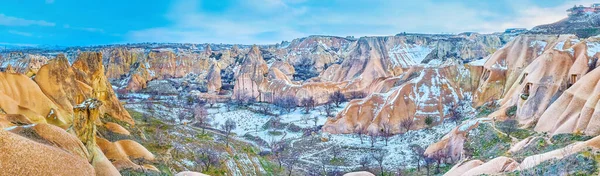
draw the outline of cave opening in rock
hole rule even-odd
[[[578,79],[578,75],[576,74],[572,74],[570,77],[567,88],[568,88],[570,87],[576,83]]]
[[[528,75],[528,73],[524,73],[524,74],[521,78],[519,82],[519,84],[522,84],[524,80]]]

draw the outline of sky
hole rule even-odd
[[[566,9],[576,4],[590,5],[592,0],[101,0],[2,0],[0,7],[0,45],[48,45],[73,46],[149,42],[203,43],[254,44],[272,44],[312,35],[354,36],[379,36],[394,35],[401,32],[422,33],[449,33],[472,32],[488,33],[503,31],[507,28],[521,27],[529,29],[537,25],[551,23],[567,17]]]

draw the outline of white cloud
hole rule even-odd
[[[132,31],[127,34],[129,40],[135,42],[144,42],[151,41],[160,42],[211,43],[233,43],[256,44],[270,44],[281,41],[281,38],[296,38],[306,35],[297,31],[285,24],[288,19],[293,19],[289,16],[301,14],[303,10],[290,7],[283,1],[277,0],[245,1],[240,5],[244,8],[251,9],[248,13],[257,14],[263,18],[258,18],[240,13],[240,9],[229,9],[230,13],[224,13],[229,15],[211,15],[200,12],[197,8],[199,3],[195,0],[183,0],[174,4],[166,17],[170,20],[174,22],[173,26],[151,28],[142,30]],[[258,35],[262,34],[269,35],[268,37]]]
[[[33,36],[33,34],[25,32],[13,30],[9,30],[8,33],[22,36],[31,37]]]
[[[0,42],[0,46],[14,46],[29,47],[34,47],[38,46],[37,44],[33,44],[17,43],[12,43],[4,42]],[[1,47],[0,49],[2,49]]]
[[[70,29],[85,31],[90,32],[100,33],[104,33],[104,30],[99,28],[82,27],[73,27],[68,24],[64,24],[63,27],[63,28]]]
[[[41,26],[55,26],[55,23],[53,23],[41,20],[31,20],[15,17],[7,16],[3,14],[0,14],[0,25],[5,26],[30,26],[34,25]]]
[[[531,29],[532,28],[539,25],[553,23],[566,18],[567,14],[566,10],[576,4],[579,5],[589,5],[596,2],[590,0],[577,0],[573,1],[568,1],[553,7],[541,7],[530,2],[526,1],[517,1],[510,3],[511,7],[515,10],[514,18],[509,18],[504,20],[496,21],[485,22],[480,24],[472,24],[472,26],[479,26],[480,31],[487,32],[491,32],[498,31],[498,29],[514,28],[518,27]]]
[[[264,0],[242,1],[226,8],[224,12],[216,13],[207,12],[198,8],[201,3],[197,0],[181,0],[173,4],[165,16],[173,25],[159,26],[147,29],[131,31],[126,35],[129,42],[144,42],[148,41],[159,42],[221,43],[266,44],[276,43],[282,40],[289,40],[310,35],[362,36],[385,35],[392,35],[402,32],[439,33],[479,32],[486,33],[502,31],[507,28],[518,27],[530,28],[535,26],[554,22],[566,17],[565,10],[574,4],[591,4],[590,0],[571,1],[552,7],[542,7],[524,0],[520,1],[502,1],[507,7],[506,12],[474,7],[470,4],[462,1],[450,2],[435,2],[431,0],[413,1],[327,1],[326,5],[308,5],[302,0]]]

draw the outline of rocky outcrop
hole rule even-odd
[[[485,63],[483,73],[480,78],[478,91],[474,95],[474,106],[480,106],[487,102],[494,100],[498,100],[505,96],[507,91],[513,86],[515,82],[519,82],[518,78],[526,67],[534,60],[543,53],[544,49],[555,45],[556,41],[564,41],[568,36],[563,37],[563,39],[559,40],[556,36],[534,35],[522,35],[517,37],[490,56]]]
[[[595,137],[591,139],[583,142],[576,142],[562,148],[547,152],[528,156],[520,163],[511,158],[502,156],[490,160],[484,163],[479,160],[474,160],[466,162],[463,164],[457,164],[449,171],[444,175],[479,175],[483,174],[492,175],[503,174],[515,171],[521,171],[533,168],[544,162],[554,160],[558,160],[583,151],[598,151],[600,148],[600,137]],[[556,172],[555,174],[560,175],[567,174],[569,173],[560,173]]]
[[[519,163],[512,159],[513,158],[503,157],[498,157],[471,169],[470,169],[462,174],[462,175],[467,176],[471,176],[493,174],[501,173],[506,172],[510,172],[515,170],[519,167]]]
[[[460,87],[461,82],[470,82],[470,72],[467,67],[448,66],[437,68],[422,68],[414,67],[401,76],[386,78],[376,81],[365,90],[365,92],[376,92],[366,98],[352,101],[333,119],[331,119],[324,125],[323,130],[331,133],[352,133],[360,131],[372,134],[377,134],[387,127],[391,133],[395,134],[403,132],[401,128],[400,123],[405,120],[413,120],[415,125],[411,128],[417,129],[425,127],[424,119],[428,117],[436,117],[435,123],[439,123],[443,121],[449,108],[455,108],[459,101],[463,99],[464,94],[470,94],[472,87]]]
[[[208,71],[208,73],[205,78],[208,92],[211,93],[217,94],[220,92],[222,85],[221,74],[221,70],[218,65],[214,64],[213,64]]]
[[[176,176],[206,176],[208,175],[197,172],[187,171],[182,171],[184,172],[180,172],[175,175]]]
[[[531,29],[528,33],[537,34],[577,34],[578,37],[585,38],[592,36],[599,35],[598,30],[600,26],[600,14],[596,13],[590,13],[586,12],[581,14],[575,15],[570,15],[566,18],[554,23],[541,25],[535,27]]]
[[[133,49],[121,48],[110,48],[102,51],[104,57],[102,62],[105,63],[106,70],[106,74],[107,78],[112,79],[116,79],[120,78],[130,72],[130,69],[133,69],[132,64],[139,63],[138,60],[142,59],[145,55],[143,50],[134,48]]]
[[[460,176],[464,173],[470,170],[483,164],[485,163],[480,160],[470,160],[472,161],[467,161],[460,163],[459,163],[452,167],[449,171],[444,174],[444,176]]]
[[[116,168],[120,170],[125,169],[129,169],[144,170],[143,165],[138,165],[131,160],[141,160],[151,161],[155,159],[155,156],[140,144],[134,141],[130,140],[123,140],[112,142],[102,138],[96,138],[98,146],[103,154],[109,159]]]
[[[75,78],[79,81],[88,85],[92,88],[92,96],[94,97],[103,103],[103,107],[99,110],[102,114],[106,114],[113,118],[123,121],[133,125],[134,123],[131,117],[128,112],[124,109],[115,95],[114,91],[111,84],[108,80],[104,74],[104,66],[102,63],[102,53],[81,53],[73,64],[72,66],[75,73]]]
[[[266,63],[263,58],[258,46],[253,46],[250,50],[244,57],[242,63],[240,67],[236,72],[236,81],[235,81],[233,97],[237,99],[242,98],[248,97],[252,97],[256,98],[261,96],[261,87],[265,86],[267,82],[266,75],[268,72],[268,67]]]
[[[375,176],[375,175],[369,172],[365,171],[360,171],[356,172],[352,172],[344,174],[343,176]]]
[[[430,157],[441,157],[441,156],[457,160],[461,158],[464,153],[464,143],[466,139],[468,134],[471,130],[476,128],[479,124],[490,119],[472,119],[474,120],[469,120],[463,123],[455,128],[443,137],[437,142],[428,146],[423,154]]]
[[[0,72],[0,109],[7,114],[20,114],[28,118],[31,122],[38,123],[45,123],[47,122],[61,127],[66,128],[71,124],[72,120],[69,115],[72,114],[66,110],[61,108],[45,95],[38,85],[27,76],[20,74]]]
[[[572,86],[559,96],[553,104],[549,106],[547,110],[542,114],[539,121],[535,127],[535,131],[548,132],[552,134],[567,133],[584,133],[590,135],[597,135],[600,128],[599,118],[596,109],[598,108],[597,104],[598,100],[598,82],[600,79],[600,70],[595,69],[590,72],[583,75],[574,73],[570,78],[570,83],[575,82]],[[587,70],[587,66],[580,69]],[[588,60],[585,56],[583,59]]]
[[[292,65],[300,64],[301,61],[311,61],[312,66],[318,73],[326,69],[327,65],[341,61],[344,57],[343,54],[353,41],[354,39],[330,36],[310,36],[304,38],[294,39],[293,41],[277,50],[273,51],[277,57],[282,59]],[[282,71],[287,74],[284,69],[278,68]]]
[[[74,119],[73,130],[79,139],[84,145],[92,157],[89,158],[90,162],[99,173],[97,174],[110,175],[120,175],[116,167],[111,164],[110,165],[110,161],[99,148],[96,138],[97,128],[95,123],[100,119],[100,107],[103,105],[101,101],[94,99],[87,99],[82,103],[74,107],[75,116]]]
[[[19,73],[27,75],[29,77],[33,76],[40,68],[43,65],[48,61],[47,57],[35,54],[14,53],[10,53],[5,56],[0,58],[0,68],[8,68],[5,70],[9,70],[8,67],[15,73]]]
[[[2,174],[13,175],[95,175],[96,173],[93,167],[88,163],[87,158],[81,156],[77,151],[85,152],[76,148],[84,146],[75,137],[67,133],[61,129],[55,129],[50,133],[42,133],[49,136],[38,136],[38,142],[11,132],[0,130],[0,151],[0,167]],[[34,130],[35,134],[40,131]]]

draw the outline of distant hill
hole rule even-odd
[[[581,38],[585,38],[596,35],[600,34],[600,14],[596,13],[587,13],[583,14],[577,15],[572,15],[564,19],[554,23],[537,26],[531,29],[528,33],[535,34],[574,34]]]

